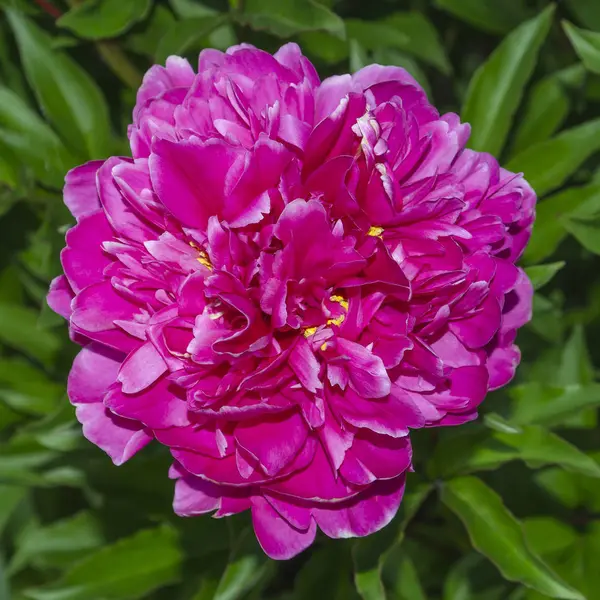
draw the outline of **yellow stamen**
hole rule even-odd
[[[211,262],[208,256],[207,252],[202,249],[194,242],[190,240],[189,244],[191,247],[197,250],[199,255],[196,259],[198,262],[212,271],[213,267]]]
[[[339,303],[342,308],[347,311],[349,307],[349,304],[347,300],[341,296],[337,295],[330,296],[330,301]],[[335,325],[340,326],[345,319],[346,314],[342,314],[334,319],[330,319],[327,321],[327,325]]]
[[[343,297],[338,295],[334,295],[330,297],[330,301],[336,302],[346,311],[348,311],[349,305],[348,301]],[[326,325],[335,325],[339,326],[345,319],[346,314],[342,314],[334,319],[329,319],[326,323]],[[316,327],[307,327],[303,332],[304,336],[308,338],[315,334],[318,328]]]
[[[348,302],[344,297],[338,295],[334,295],[330,297],[330,301],[339,303],[342,307],[343,308],[347,311],[349,307],[349,303]]]
[[[322,344],[320,348],[321,351],[325,351],[327,348],[327,344],[326,342]]]
[[[212,271],[213,269],[212,263],[211,263],[207,253],[203,250],[199,250],[199,255],[196,260],[201,264],[206,267],[210,270]]]
[[[382,227],[371,226],[367,233],[369,236],[376,237],[381,237],[384,230]]]

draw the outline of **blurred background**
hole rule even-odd
[[[0,600],[211,600],[293,600],[325,598],[333,600],[528,600],[549,598],[600,599],[600,432],[596,423],[600,397],[600,89],[600,2],[596,0],[406,0],[0,0]],[[77,349],[68,339],[66,326],[44,303],[49,281],[60,272],[59,253],[72,220],[60,197],[65,171],[87,160],[128,153],[125,134],[143,71],[172,54],[187,56],[194,65],[199,49],[249,42],[272,52],[289,39],[298,42],[323,76],[356,70],[372,62],[404,66],[420,82],[440,111],[456,111],[474,127],[470,147],[494,154],[508,169],[524,173],[540,196],[536,228],[523,262],[536,287],[534,319],[519,336],[524,360],[513,385],[488,397],[479,422],[453,430],[415,432],[415,467],[400,514],[385,530],[365,540],[332,541],[322,537],[298,558],[282,564],[268,560],[259,549],[245,515],[221,521],[205,517],[182,521],[172,514],[172,482],[166,478],[169,457],[163,447],[148,448],[128,464],[117,469],[103,453],[83,439],[65,394],[66,375]]]

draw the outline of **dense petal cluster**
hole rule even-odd
[[[201,52],[197,75],[186,60],[175,57],[149,70],[139,91],[129,134],[132,158],[116,157],[79,166],[67,175],[63,198],[78,223],[68,232],[61,257],[65,274],[53,282],[48,301],[69,322],[72,339],[83,346],[73,365],[67,388],[85,436],[121,464],[153,439],[169,447],[174,458],[175,512],[185,516],[213,512],[218,518],[250,509],[258,541],[272,558],[289,558],[312,543],[318,528],[333,538],[368,535],[386,525],[397,511],[411,464],[410,429],[463,423],[473,419],[487,391],[508,383],[519,360],[515,333],[530,317],[532,288],[523,271],[514,265],[526,245],[534,217],[535,194],[522,177],[500,168],[492,156],[464,149],[470,130],[455,114],[439,115],[415,80],[403,69],[376,65],[322,81],[296,45],[288,44],[272,55],[248,46]]]

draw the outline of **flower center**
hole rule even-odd
[[[373,237],[381,237],[384,230],[385,229],[381,227],[371,226],[366,234]]]
[[[342,296],[338,295],[333,295],[328,299],[331,301],[339,304],[343,308],[345,312],[334,318],[329,319],[326,321],[326,325],[329,326],[333,325],[340,326],[346,318],[346,314],[348,310],[349,306],[349,302]],[[318,328],[319,327],[314,326],[304,329],[303,334],[306,338],[308,338],[315,334]]]
[[[206,251],[202,249],[194,242],[190,241],[189,244],[191,247],[198,251],[198,256],[196,259],[198,262],[212,271],[213,270],[213,266],[208,255]]]

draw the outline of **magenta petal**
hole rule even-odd
[[[184,399],[177,397],[169,387],[169,381],[165,377],[136,394],[128,394],[118,387],[115,387],[109,391],[104,400],[104,404],[114,413],[125,418],[137,420],[154,429],[163,429],[173,427],[184,427],[189,424],[187,403]]]
[[[366,536],[379,530],[389,524],[397,512],[404,492],[405,478],[403,475],[395,479],[374,484],[370,491],[349,502],[347,506],[326,505],[311,509],[312,513],[320,528],[326,535],[332,538],[349,538]]]
[[[357,343],[342,339],[338,339],[337,343],[339,352],[345,357],[348,357],[349,361],[347,368],[349,376],[350,385],[358,394],[368,398],[382,398],[389,394],[391,390],[391,382],[381,358]]]
[[[322,384],[319,377],[320,366],[311,348],[306,339],[302,337],[298,341],[292,350],[289,357],[289,364],[292,369],[306,390],[313,393],[322,388]]]
[[[66,319],[69,319],[72,312],[71,303],[74,296],[72,289],[64,275],[60,275],[53,279],[50,285],[49,291],[46,299],[49,307],[55,312]]]
[[[185,225],[202,229],[206,229],[209,218],[214,215],[221,215],[225,204],[225,199],[241,175],[244,163],[242,154],[236,149],[222,143],[215,142],[206,144],[195,141],[175,142],[160,140],[154,144],[154,151],[150,158],[150,172],[155,191],[167,209]],[[203,182],[200,188],[194,183],[199,180]]]
[[[96,211],[100,208],[100,203],[96,187],[96,174],[99,168],[103,165],[104,161],[91,161],[69,171],[65,178],[65,186],[63,192],[64,201],[73,216],[78,220],[83,217]]]
[[[91,343],[80,351],[76,357],[69,375],[67,386],[67,391],[70,401],[74,404],[80,404],[101,403],[110,386],[114,384],[124,356],[100,344]]]
[[[268,418],[264,418],[259,422],[246,421],[241,423],[236,427],[235,434],[236,441],[251,454],[256,457],[265,471],[269,475],[275,475],[287,466],[298,453],[306,441],[308,430],[300,414],[294,412],[290,415],[277,415]]]
[[[71,317],[71,323],[86,332],[98,332],[116,329],[115,320],[131,320],[137,308],[116,292],[109,281],[104,280],[86,288],[76,296],[73,302],[73,313]]]
[[[175,492],[173,504],[173,509],[176,514],[183,517],[190,517],[211,512],[218,509],[221,503],[221,494],[218,486],[198,478],[187,476],[178,479],[175,485]]]
[[[81,217],[78,224],[66,234],[67,246],[61,253],[61,261],[66,275],[74,291],[78,292],[90,285],[100,282],[103,277],[103,271],[111,262],[110,258],[103,250],[102,243],[113,238],[113,232],[108,223],[103,211],[99,210],[94,213],[85,215]]]
[[[142,391],[153,383],[163,375],[167,369],[167,365],[158,351],[152,343],[147,342],[128,356],[123,363],[119,371],[117,380],[122,383],[122,391],[127,394],[133,394]]]
[[[93,404],[81,404],[76,407],[76,417],[83,427],[83,433],[86,438],[107,453],[116,465],[120,465],[128,460],[152,440],[153,436],[146,431],[141,424],[131,420],[123,419],[114,415],[100,403]]]
[[[270,495],[265,495],[264,497],[271,506],[281,516],[293,527],[298,530],[305,531],[309,529],[313,522],[310,509],[305,506],[299,506],[285,500],[284,498]]]
[[[298,554],[311,545],[315,538],[317,528],[315,522],[311,520],[311,525],[305,532],[295,528],[279,515],[267,501],[261,497],[255,497],[252,502],[252,519],[255,532],[260,545],[268,556],[275,560],[287,560]]]

